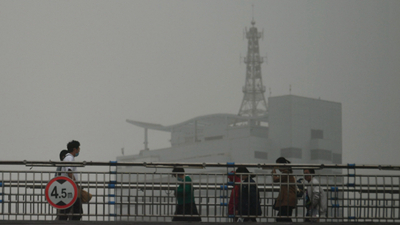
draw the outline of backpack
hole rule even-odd
[[[304,191],[303,178],[301,178],[297,180],[296,185],[296,197],[298,198],[302,198],[304,194],[305,190]]]

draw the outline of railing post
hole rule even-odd
[[[355,197],[356,193],[354,191],[353,193],[353,197],[354,198],[350,199],[350,193],[349,189],[350,187],[355,188],[356,184],[356,173],[355,164],[348,164],[347,171],[348,180],[347,185],[348,204],[351,204],[349,203],[352,199],[354,207],[354,208],[349,207],[348,210],[348,220],[353,222],[357,222],[355,215],[357,210],[356,195]]]
[[[115,189],[117,184],[117,161],[110,161],[109,172],[109,176],[108,195],[108,202],[109,220],[113,217],[115,221],[115,219],[117,215],[116,210],[115,203],[116,205],[116,193]]]

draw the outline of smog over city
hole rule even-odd
[[[329,1],[311,0],[249,1],[241,0],[201,1],[158,0],[110,1],[39,1],[0,1],[0,8],[0,72],[1,105],[0,110],[2,160],[58,160],[58,154],[73,138],[81,143],[81,151],[77,161],[110,161],[119,156],[137,154],[145,148],[143,129],[126,122],[126,119],[170,126],[201,116],[213,114],[239,114],[246,77],[245,57],[249,48],[245,33],[252,27],[252,20],[262,35],[258,46],[264,61],[261,66],[262,82],[265,87],[265,99],[273,97],[290,95],[322,100],[341,104],[342,162],[362,164],[399,164],[397,159],[400,143],[398,136],[400,127],[400,0]],[[171,147],[170,133],[154,130],[148,130],[148,149]]]

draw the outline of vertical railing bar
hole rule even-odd
[[[206,214],[207,222],[209,222],[210,218],[210,210],[209,208],[210,204],[209,189],[210,186],[207,183],[206,190],[205,205]],[[209,174],[207,174],[206,177],[206,182],[208,182],[209,176]]]
[[[135,206],[136,204],[135,211],[135,219],[136,221],[138,217],[139,203],[139,193],[140,189],[139,188],[136,189],[136,193]],[[137,188],[139,185],[139,173],[136,173],[136,180]]]
[[[132,175],[131,173],[126,174],[128,175],[128,188],[127,205],[127,215],[128,215],[127,219],[130,220],[131,214],[131,196],[132,188],[129,187],[131,187]],[[123,181],[123,175],[121,175],[121,181]]]
[[[170,196],[171,190],[170,191],[171,186],[170,182],[171,180],[171,176],[169,175],[167,175],[167,188],[168,186],[167,191],[168,189],[166,201],[167,202],[166,213],[167,216],[170,216],[172,209],[170,200],[171,200]],[[165,223],[166,219],[166,217],[164,220]]]
[[[12,199],[13,195],[11,186],[12,182],[13,182],[12,177],[13,174],[10,174],[10,181],[9,194],[10,192],[9,197],[9,209],[8,213],[9,215],[9,219],[11,218],[12,212],[12,207],[14,203],[13,203]]]
[[[383,213],[385,219],[387,216],[386,201],[386,195],[385,190],[382,195],[383,197]],[[384,176],[383,179],[383,184],[386,188],[386,180]],[[387,222],[387,221],[388,220],[384,221]]]
[[[154,190],[153,196],[154,195],[152,202],[153,214],[157,215],[156,216],[156,220],[158,223],[160,218],[161,220],[161,214],[159,214],[159,205],[161,205],[156,203],[162,203],[159,201],[159,197],[155,191],[156,191],[158,190]],[[152,175],[155,179],[156,174],[154,173],[152,173]],[[159,186],[158,191],[161,189],[160,183],[157,185]],[[161,182],[161,181],[162,180],[158,181]]]
[[[213,208],[214,210],[213,215],[212,215],[214,219],[214,222],[220,222],[220,218],[215,217],[217,216],[218,209],[220,205],[219,203],[218,205],[218,197],[217,199],[218,193],[221,193],[220,190],[218,190],[219,183],[217,177],[217,173],[214,172],[213,175],[213,181],[215,189],[214,194],[214,204],[213,202],[214,208]]]
[[[340,199],[342,199],[340,204],[339,205],[338,211],[341,211],[341,218],[339,218],[339,221],[344,222],[345,208],[344,210],[345,206],[345,196],[346,196],[344,192],[345,191],[344,184],[345,183],[344,180],[345,180],[343,175],[342,177],[341,188],[342,192],[341,190],[341,195],[344,196]]]
[[[16,204],[15,210],[15,212],[18,216],[19,212],[19,198],[20,182],[19,180],[20,176],[20,172],[17,172],[17,185],[15,198],[16,200],[15,206]]]
[[[360,202],[358,197],[357,199],[358,189],[358,188],[361,184],[358,182],[357,181],[357,177],[355,177],[354,180],[354,184],[357,184],[357,186],[354,186],[353,199],[354,197],[354,219],[355,217],[354,221],[356,222],[358,221],[359,213],[359,206]]]
[[[154,173],[151,174],[152,179],[151,180],[152,184],[151,193],[151,198],[149,210],[150,216],[153,216],[155,214],[153,206],[154,206],[154,200],[155,202],[154,195],[154,187],[155,183],[154,182]],[[158,222],[158,219],[157,220]]]
[[[160,221],[165,221],[165,216],[162,215],[164,215],[162,211],[163,207],[162,206],[163,203],[162,188],[163,190],[162,186],[164,178],[163,174],[159,173],[161,174],[158,174],[160,182],[159,197],[159,203],[157,207],[158,213],[160,216],[159,220],[157,220],[157,222]]]
[[[400,206],[400,179],[398,176],[397,178],[397,184],[398,182],[397,187],[398,192],[397,194],[398,198],[397,203],[397,208],[396,206],[398,216],[397,219],[400,219],[400,208],[399,210]]]
[[[203,201],[202,197],[202,193],[203,185],[202,187],[203,174],[200,174],[199,177],[199,193],[198,191],[199,195],[198,201],[199,205],[198,203],[199,207],[199,215],[202,216],[202,210],[203,212],[202,207],[203,209],[202,204]]]
[[[263,210],[262,210],[264,214],[264,217],[267,217],[268,215],[268,208],[266,206],[268,201],[266,199],[266,193],[265,189],[266,185],[266,180],[267,178],[265,173],[263,176],[264,183],[263,184],[264,188],[262,201],[263,205]],[[260,219],[260,222],[265,222],[261,219]],[[264,221],[266,222],[268,221]]]
[[[24,190],[23,201],[24,201],[23,206],[23,214],[24,214],[23,218],[25,221],[25,214],[27,214],[26,206],[27,202],[27,179],[28,181],[27,177],[27,173],[25,172],[24,186]]]
[[[390,218],[393,219],[393,211],[394,209],[393,204],[394,200],[394,196],[393,189],[394,191],[393,181],[393,177],[390,177],[391,181],[391,204],[390,204],[391,206],[390,211],[391,215]]]
[[[358,184],[356,181],[357,177],[355,177],[355,184],[357,183],[357,186],[354,187],[355,190],[354,195],[355,200],[357,200],[358,204],[356,206],[356,212],[354,216],[355,216],[355,221],[358,222],[360,217],[361,220],[361,200],[362,196],[361,195],[362,181],[362,176],[358,176],[359,180]],[[357,193],[359,194],[360,198],[356,198]],[[359,192],[356,192],[356,188],[357,190],[359,187]]]
[[[30,210],[28,216],[27,214],[27,218],[29,218],[29,220],[33,220],[34,216],[38,214],[36,210],[36,203],[31,203],[36,200],[37,196],[36,198],[36,193],[37,189],[35,188],[36,184],[35,183],[35,179],[33,178],[32,195],[29,197],[31,197],[30,206]],[[32,177],[35,177],[36,177],[36,173],[34,172],[31,173]]]
[[[47,215],[45,213],[45,209],[44,204],[43,204],[45,200],[44,197],[45,196],[43,188],[40,189],[41,191],[40,201],[41,205],[41,216],[43,217],[44,214],[44,218],[46,221]],[[45,174],[42,170],[40,173],[41,185],[42,188],[44,185],[44,174]],[[38,219],[39,221],[41,217],[38,217]]]
[[[44,214],[43,209],[43,200],[44,192],[43,194],[43,189],[44,188],[40,188],[40,195],[39,199],[40,203],[39,212],[40,210],[39,217],[38,215],[37,220],[40,220],[41,216],[42,215]],[[43,185],[43,171],[42,171],[38,174],[40,174],[40,181],[41,187],[43,187],[44,183]]]
[[[92,221],[92,216],[91,218],[92,210],[92,206],[91,208],[92,203],[89,202],[87,205],[87,207],[88,211],[87,209],[88,214],[87,219],[88,217],[88,221]],[[88,192],[90,193],[94,193],[93,192],[93,191],[90,187],[91,182],[92,184],[93,178],[92,174],[89,174],[88,172]],[[96,198],[96,196],[93,196],[93,194],[92,195],[92,198]],[[94,183],[96,183],[95,181]]]
[[[10,214],[9,214],[11,208],[10,205],[10,193],[6,196],[8,196],[8,200],[7,207],[8,205],[7,209],[8,208],[7,212],[9,212],[7,213],[8,217],[7,217],[9,221],[10,217]],[[7,182],[10,183],[11,185],[11,182]],[[10,190],[10,188],[7,189]],[[10,173],[9,176],[10,178]]]
[[[94,210],[95,212],[94,221],[98,221],[98,216],[97,218],[98,212],[98,198],[99,194],[98,189],[99,184],[98,182],[99,174],[97,173],[95,173],[95,186],[96,184],[95,191],[95,210]]]
[[[142,199],[142,212],[141,219],[144,220],[146,215],[146,211],[147,212],[145,207],[147,202],[146,203],[147,189],[147,182],[144,182],[143,191],[142,189],[143,194]],[[144,176],[144,180],[146,181],[146,177],[147,177],[145,173],[142,175]]]
[[[367,176],[367,202],[366,207],[367,205],[366,213],[365,217],[369,219],[370,219],[370,210],[369,212],[370,208],[370,176]]]
[[[378,210],[377,206],[378,200],[378,192],[377,185],[378,181],[377,179],[377,175],[372,176],[375,178],[375,201],[374,208],[373,219],[376,220]]]
[[[0,185],[1,194],[0,192],[1,196],[0,195],[1,199],[1,203],[0,201],[1,208],[0,215],[2,218],[3,221],[4,219],[4,204],[5,200],[4,193],[5,195],[4,186],[5,186],[4,181],[4,171],[1,171],[1,175],[0,179],[1,187]]]
[[[229,222],[230,218],[229,220],[229,202],[230,198],[229,193],[229,188],[227,188],[227,189],[224,193],[224,197],[223,199],[225,204],[226,201],[226,205],[224,204],[225,207],[224,208],[223,215],[225,212],[225,208],[226,210],[226,217],[225,222]],[[226,174],[227,174],[226,178],[225,178],[228,183],[229,181],[229,176],[230,170],[228,165],[226,168]],[[235,179],[233,179],[233,181],[234,183],[235,181]],[[233,183],[233,188],[235,184]],[[234,190],[232,187],[232,191]],[[229,185],[226,186],[229,187]]]
[[[104,203],[106,203],[106,199],[108,194],[108,182],[110,181],[107,181],[106,174],[104,173],[102,173],[103,186],[102,195],[103,200],[101,206],[103,213],[103,219],[101,220],[106,221],[106,211],[108,206]],[[108,216],[107,218],[109,218]]]
[[[350,198],[349,185],[345,185],[347,186],[346,188],[347,190],[345,194],[347,195],[347,202],[348,206],[347,209],[347,213],[346,218],[347,216],[347,222],[348,220],[349,215],[351,215],[351,203]],[[351,183],[350,182],[350,179],[348,175],[347,177],[347,184]],[[347,176],[349,173],[349,168],[347,168]],[[344,215],[343,217],[343,223],[344,221]]]

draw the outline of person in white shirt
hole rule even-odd
[[[66,162],[71,162],[76,161],[73,159],[79,155],[80,151],[80,144],[77,140],[73,140],[67,144],[67,148],[68,152],[65,157],[63,161]],[[79,195],[75,203],[70,207],[66,209],[60,210],[60,214],[65,214],[59,216],[59,220],[67,220],[69,216],[69,215],[66,214],[72,213],[77,214],[81,214],[83,213],[81,200],[80,201]],[[77,183],[79,180],[78,174],[76,172],[76,167],[68,166],[66,166],[61,168],[62,174],[60,175],[65,176],[66,176],[75,181],[78,188],[80,188]],[[74,215],[69,219],[72,220],[80,220],[82,216],[80,215]]]
[[[323,189],[319,183],[319,181],[312,175],[316,173],[315,172],[314,169],[306,169],[302,172],[304,172],[305,178],[308,182],[307,188],[305,194],[306,192],[306,197],[305,195],[306,200],[307,216],[312,217],[309,219],[305,219],[305,222],[319,222],[319,218],[322,216],[325,216],[327,209],[327,197],[326,193]]]

